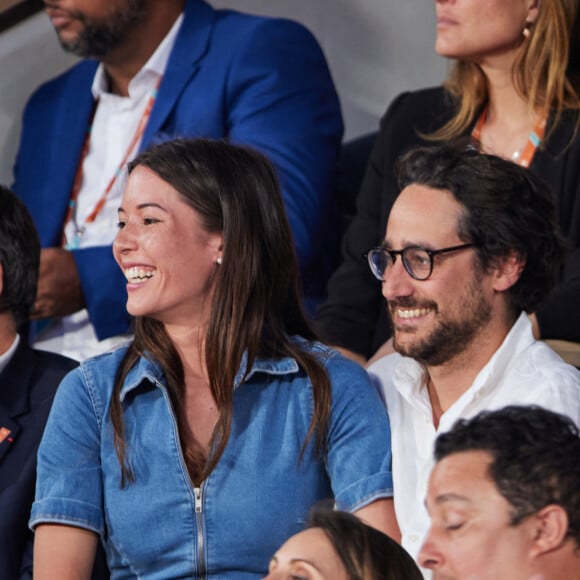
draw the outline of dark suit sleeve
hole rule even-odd
[[[32,580],[33,551],[33,535],[31,534],[28,542],[24,551],[22,558],[22,566],[20,574],[20,580]]]
[[[276,166],[281,183],[283,196],[301,268],[308,267],[320,252],[321,234],[332,210],[332,196],[336,159],[342,136],[343,127],[339,101],[323,53],[313,36],[302,25],[282,19],[263,19],[249,30],[241,42],[233,63],[229,79],[228,134],[232,141],[250,145],[265,153]]]
[[[557,218],[562,232],[566,238],[569,250],[562,274],[556,286],[536,312],[541,338],[565,340],[580,342],[580,133],[577,129],[577,113],[569,110],[562,118],[556,129],[549,133],[546,148],[538,150],[530,168],[547,182],[554,192]]]
[[[540,330],[541,339],[556,339],[580,342],[580,248],[576,248],[570,255],[566,263],[563,276],[561,280],[551,293],[545,303],[540,307],[536,313]]]

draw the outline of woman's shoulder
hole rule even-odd
[[[443,87],[435,87],[415,91],[401,93],[392,101],[381,120],[380,129],[373,152],[373,158],[376,166],[383,166],[386,174],[391,174],[393,164],[400,155],[413,146],[434,144],[423,137],[434,132],[446,124],[451,118],[456,110],[452,97]]]
[[[453,114],[455,105],[450,93],[442,86],[438,86],[411,91],[405,91],[396,96],[391,102],[382,118],[381,123],[383,127],[390,122],[407,120],[412,119],[414,127],[423,130],[421,126],[425,124],[425,130],[434,130],[436,128]]]
[[[317,341],[307,340],[301,337],[292,337],[293,341],[299,342],[301,348],[310,353],[320,362],[327,374],[330,380],[331,390],[336,397],[341,393],[347,397],[349,393],[356,392],[360,393],[362,388],[373,387],[366,369],[359,364],[344,356],[332,347]]]
[[[298,346],[302,350],[311,354],[320,360],[322,363],[338,354],[333,348],[316,339],[309,339],[299,335],[292,335],[288,337],[290,342]]]
[[[124,357],[129,347],[127,343],[111,350],[86,359],[80,363],[79,370],[85,373],[102,373],[114,369],[115,371]]]
[[[291,342],[298,344],[300,348],[316,357],[323,366],[346,366],[350,368],[354,368],[363,369],[360,365],[345,357],[337,350],[335,348],[324,343],[319,340],[315,340],[307,339],[301,336],[294,335],[290,337]]]
[[[450,97],[448,91],[441,85],[428,87],[415,90],[405,91],[401,92],[393,99],[392,103],[399,101],[413,104],[429,102],[430,103],[446,103]]]

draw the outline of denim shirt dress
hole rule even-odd
[[[90,359],[66,376],[58,390],[39,451],[36,497],[29,524],[58,523],[94,531],[101,536],[113,578],[177,579],[182,578],[258,579],[266,573],[270,557],[287,538],[303,528],[310,508],[320,500],[333,498],[339,508],[352,512],[378,499],[392,496],[390,429],[386,412],[365,370],[325,346],[292,337],[320,359],[331,379],[332,399],[327,455],[320,458],[310,440],[302,459],[298,459],[314,411],[311,381],[293,358],[257,359],[244,381],[245,358],[235,381],[231,435],[217,466],[198,489],[191,484],[181,450],[176,421],[161,368],[157,363],[143,356],[127,376],[121,392],[128,460],[137,480],[121,488],[121,469],[115,452],[109,408],[114,376],[127,347]]]

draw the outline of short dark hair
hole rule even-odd
[[[434,454],[437,462],[452,454],[468,451],[484,451],[491,455],[492,461],[489,467],[489,474],[499,492],[512,505],[511,524],[515,525],[548,505],[555,504],[560,506],[566,511],[569,521],[567,535],[580,547],[580,434],[577,426],[567,417],[537,406],[508,406],[496,411],[484,411],[472,418],[459,420],[449,431],[440,435],[435,442]]]
[[[308,528],[320,528],[326,535],[340,559],[350,580],[422,580],[423,576],[413,559],[402,546],[383,533],[367,525],[350,513],[338,511],[319,506],[313,509],[309,517]]]
[[[564,260],[565,244],[557,224],[553,195],[547,184],[524,167],[496,156],[478,152],[462,141],[441,146],[414,148],[398,161],[397,172],[401,189],[414,183],[450,192],[465,210],[458,224],[458,235],[463,241],[477,243],[476,255],[484,270],[515,250],[525,261],[525,266],[519,279],[507,292],[510,307],[516,316],[521,311],[534,312],[552,288]]]
[[[2,282],[2,289],[0,293],[0,312],[10,311],[17,327],[26,321],[34,304],[36,295],[40,257],[40,241],[35,227],[31,217],[23,202],[7,187],[0,185],[0,263],[3,271]]]

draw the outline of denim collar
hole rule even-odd
[[[256,373],[263,373],[271,375],[282,375],[296,373],[299,371],[299,366],[296,360],[291,357],[286,357],[278,359],[264,358],[257,357],[249,372],[245,376],[247,365],[247,353],[243,353],[242,359],[239,370],[236,374],[234,381],[234,388],[238,387],[244,382],[248,380]],[[151,357],[142,356],[137,363],[129,372],[124,382],[120,395],[120,399],[122,402],[128,393],[138,388],[146,382],[156,385],[165,385],[164,373],[160,364]]]

